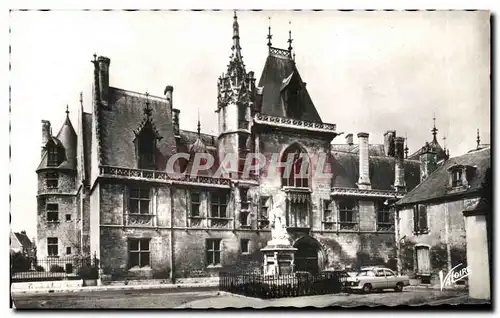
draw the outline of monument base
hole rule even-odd
[[[269,276],[275,276],[287,274],[290,274],[294,272],[294,256],[297,249],[291,246],[288,240],[272,240],[268,242],[267,246],[261,249],[264,255],[264,275]]]

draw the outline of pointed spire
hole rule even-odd
[[[289,21],[290,28],[289,31],[289,37],[288,41],[287,41],[289,45],[288,49],[291,53],[292,49],[292,44],[293,40],[291,34],[291,21]]]
[[[442,140],[443,138],[443,147],[445,151],[446,149],[446,138],[447,140],[446,136],[443,136]]]
[[[68,117],[69,115],[69,107],[67,103],[66,108],[66,113]]]
[[[436,137],[438,130],[436,127],[436,119],[435,114],[434,112],[433,123],[434,121],[433,127],[432,131],[431,129],[433,136],[433,142],[437,142],[437,137]]]
[[[233,53],[233,58],[241,60],[241,49],[239,39],[240,41],[239,32],[239,23],[238,25],[236,10],[234,12],[233,32],[233,45],[232,49]]]
[[[268,41],[267,46],[270,48],[272,45],[272,41],[271,43],[272,38],[271,29],[271,17],[268,18],[269,20],[268,34],[267,37]]]
[[[405,142],[406,144],[404,149],[405,155],[405,159],[409,158],[408,157],[408,154],[409,150],[408,146],[407,133],[405,133]]]
[[[198,119],[197,128],[198,138],[200,138],[201,134],[201,128],[200,119],[199,108],[198,111]]]
[[[477,141],[476,139],[477,143],[477,148],[479,148],[480,144],[480,138],[479,127],[477,130]]]

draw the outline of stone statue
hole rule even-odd
[[[271,230],[272,241],[282,241],[287,243],[285,244],[289,244],[288,239],[288,235],[286,229],[286,216],[285,212],[286,206],[286,198],[284,194],[278,193],[274,198],[273,207],[270,213],[270,218],[272,223]]]

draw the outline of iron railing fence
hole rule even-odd
[[[316,274],[304,273],[306,272],[275,276],[267,276],[255,273],[237,273],[221,272],[219,275],[219,290],[247,296],[266,299],[273,298],[291,297],[339,293],[343,291],[346,278],[341,273],[333,272],[324,272]]]

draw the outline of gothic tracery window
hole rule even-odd
[[[305,188],[309,187],[309,162],[308,158],[307,153],[298,146],[294,145],[286,150],[282,157],[281,162],[285,165],[281,169],[282,182],[282,186],[291,187],[300,187]]]

